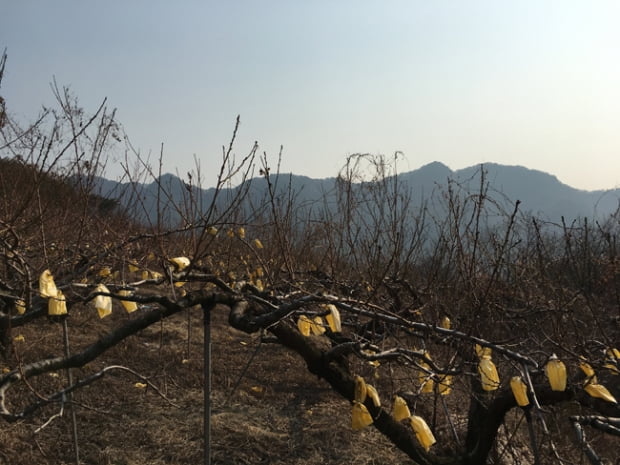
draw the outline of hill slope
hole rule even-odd
[[[492,163],[474,166],[454,171],[439,162],[435,162],[412,171],[398,175],[399,187],[403,193],[411,193],[412,207],[421,207],[425,201],[447,191],[449,182],[466,192],[478,193],[482,172],[490,195],[494,200],[509,206],[519,199],[521,211],[558,223],[563,216],[568,222],[581,217],[604,219],[619,209],[620,189],[591,191],[578,190],[562,183],[554,176],[547,173],[518,166],[506,166]],[[180,218],[171,208],[172,204],[182,205],[188,201],[189,191],[186,182],[173,175],[167,174],[147,184],[118,183],[103,179],[98,180],[101,195],[119,199],[124,205],[141,205],[151,221],[155,221],[154,212],[160,210],[168,220],[175,221]],[[315,179],[292,174],[281,174],[270,176],[276,195],[286,195],[290,191],[293,195],[296,207],[301,210],[320,203],[329,205],[334,203],[338,187],[338,178]],[[268,197],[267,181],[263,178],[255,178],[249,181],[249,194],[245,206],[248,211],[256,212]],[[215,189],[194,189],[192,194],[197,205],[208,206],[212,202]],[[240,186],[230,189],[224,189],[219,197],[223,199],[229,198],[246,186]],[[352,186],[359,189],[361,184]]]

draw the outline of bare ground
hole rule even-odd
[[[386,465],[413,463],[371,427],[356,433],[350,429],[350,404],[330,390],[326,383],[310,374],[299,357],[276,344],[261,343],[258,335],[248,335],[228,327],[226,311],[217,309],[212,316],[212,381],[211,452],[213,464],[281,464],[298,465],[331,464]],[[81,378],[111,364],[127,366],[143,375],[161,391],[161,396],[154,389],[135,387],[139,379],[127,372],[114,371],[74,395],[80,463],[98,465],[125,465],[198,464],[204,461],[203,418],[203,329],[201,312],[196,310],[191,315],[191,338],[188,346],[188,315],[178,315],[131,337],[82,370],[74,370],[74,377]],[[70,410],[66,405],[61,417],[51,418],[60,412],[60,404],[52,404],[26,420],[11,424],[3,422],[0,431],[0,464],[76,464]],[[20,332],[26,342],[16,342],[16,350],[22,360],[29,361],[43,355],[58,355],[62,353],[62,329],[58,323],[42,322]],[[99,335],[130,317],[119,310],[110,317],[100,321],[93,316],[94,310],[85,308],[75,312],[69,320],[69,334],[72,352],[78,351]],[[44,375],[32,381],[32,390],[43,397],[67,381],[63,372],[59,377]],[[35,399],[35,394],[24,387],[8,391],[12,399],[20,399],[13,408]],[[14,359],[2,362],[3,367],[17,364]]]

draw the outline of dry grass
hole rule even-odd
[[[324,381],[312,377],[298,356],[275,344],[261,344],[243,376],[244,370],[259,345],[258,336],[244,334],[227,326],[225,311],[218,310],[213,314],[212,375],[212,464],[371,464],[412,463],[371,427],[359,433],[350,431],[349,403],[333,393]],[[153,327],[129,339],[74,375],[79,377],[95,371],[107,364],[122,364],[136,370],[145,376],[165,394],[165,400],[152,390],[136,388],[133,384],[138,380],[128,373],[113,372],[75,395],[81,463],[94,465],[197,464],[203,461],[203,417],[202,324],[200,312],[192,314],[191,353],[186,363],[187,333],[186,315],[180,315]],[[4,425],[0,432],[0,464],[75,464],[72,441],[70,416],[66,408],[63,415],[35,433],[60,407],[53,404],[26,421]],[[23,330],[27,342],[17,347],[22,358],[27,361],[43,354],[54,355],[61,353],[61,327],[57,324],[41,322]],[[74,352],[107,329],[129,317],[118,311],[110,318],[100,321],[93,317],[93,309],[83,309],[72,314],[70,321],[70,339]],[[62,385],[62,379],[44,375],[31,384],[43,395]],[[21,393],[33,400],[33,395],[21,389]],[[19,390],[12,390],[13,398]]]

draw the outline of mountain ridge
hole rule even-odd
[[[619,207],[620,189],[605,189],[589,191],[572,187],[560,181],[555,175],[518,165],[506,165],[495,163],[482,163],[454,171],[441,162],[435,161],[410,171],[397,174],[399,188],[411,195],[413,206],[420,207],[425,201],[446,190],[450,185],[470,194],[478,193],[482,182],[489,197],[509,205],[519,201],[521,211],[553,222],[568,221],[584,217],[599,219],[613,214]],[[167,173],[149,183],[125,183],[98,178],[99,195],[115,198],[123,205],[129,205],[138,198],[145,202],[145,211],[152,211],[157,208],[153,203],[160,187],[168,192],[167,201],[181,203],[187,197],[188,187],[186,181],[173,174]],[[270,180],[276,195],[284,195],[290,188],[300,205],[332,199],[338,187],[339,177],[316,178],[290,173],[270,174]],[[222,189],[225,193],[232,194],[245,187],[249,188],[250,201],[255,203],[267,195],[267,183],[265,177],[256,177],[247,181],[249,185]],[[215,192],[215,188],[195,189],[192,195],[200,197],[200,205],[209,205]],[[358,189],[372,181],[351,183],[352,188]],[[386,176],[387,181],[394,176]]]

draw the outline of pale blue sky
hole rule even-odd
[[[486,162],[520,165],[553,173],[563,182],[584,189],[620,187],[620,1],[520,0],[405,1],[337,0],[186,1],[124,0],[91,1],[83,0],[0,0],[0,48],[8,47],[9,60],[1,90],[10,111],[26,120],[53,99],[49,84],[54,76],[60,85],[69,85],[86,108],[92,110],[107,96],[131,140],[144,153],[158,153],[163,142],[165,170],[183,174],[193,167],[193,155],[199,158],[208,185],[210,171],[218,169],[222,145],[227,144],[238,113],[242,122],[236,153],[244,155],[256,139],[274,162],[280,145],[284,145],[282,169],[313,177],[335,176],[349,153],[362,152],[390,154],[402,150],[401,172],[438,160],[455,169]]]

